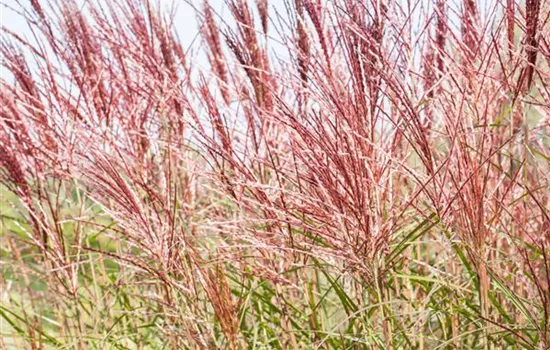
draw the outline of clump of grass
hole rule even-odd
[[[82,6],[75,0],[56,2],[34,0],[16,9],[26,18],[34,39],[23,38],[15,28],[3,28],[2,55],[7,78],[2,79],[0,118],[0,167],[2,218],[2,264],[1,347],[26,348],[321,349],[357,348],[404,349],[490,348],[543,349],[550,347],[549,178],[549,46],[543,34],[549,30],[549,4],[541,1],[501,2],[420,0],[412,2],[333,0],[327,2],[299,0],[276,6],[268,1],[227,0],[225,19],[206,0],[195,7],[206,66],[195,64],[195,57],[179,42],[171,16],[147,0],[88,1]]]

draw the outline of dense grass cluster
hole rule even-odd
[[[2,28],[1,55],[4,68],[0,96],[1,263],[0,348],[19,349],[550,349],[550,22],[550,1],[476,0],[298,0],[272,3],[268,0],[226,0],[224,16],[206,1],[195,5],[199,37],[191,51],[178,38],[196,33],[176,33],[171,12],[153,0],[34,0],[5,2],[27,20],[30,35],[22,35],[17,28]]]

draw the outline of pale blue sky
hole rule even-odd
[[[175,19],[175,26],[180,38],[185,46],[190,45],[197,31],[197,23],[195,14],[189,2],[196,4],[200,9],[202,1],[192,0],[153,0],[152,3],[159,2],[164,9],[169,10],[173,4],[177,9]],[[18,7],[17,3],[19,2],[25,6],[31,2],[28,0],[0,0],[0,21],[2,25],[10,29],[24,34],[28,34],[28,29],[24,19],[17,13],[10,9],[10,7]],[[223,15],[224,11],[223,6],[224,0],[210,0],[210,2],[217,12]]]
[[[175,17],[175,27],[182,41],[185,46],[190,45],[194,38],[197,32],[197,24],[196,15],[193,6],[201,9],[203,0],[151,0],[152,4],[160,3],[160,6],[168,11],[173,5],[177,9]],[[19,3],[23,4],[26,8],[30,4],[30,0],[0,0],[0,21],[1,25],[24,34],[28,34],[28,29],[24,19],[9,7],[17,8]],[[228,13],[223,0],[208,0],[215,10],[223,19]],[[268,2],[270,7],[282,8],[285,0],[272,0]],[[85,0],[77,0],[80,1],[87,1]]]
[[[198,24],[195,10],[193,10],[194,5],[198,10],[202,8],[203,0],[150,0],[152,4],[160,4],[161,8],[166,11],[175,8],[174,27],[183,45],[186,49],[192,47],[189,57],[195,65],[207,64],[205,55],[201,53],[198,47],[200,40],[197,35],[198,31]],[[20,35],[25,36],[32,42],[31,34],[25,21],[22,16],[12,9],[15,8],[20,8],[20,4],[26,8],[30,8],[30,0],[0,0],[0,25],[4,26]],[[221,17],[216,19],[219,22],[224,19],[229,19],[229,14],[224,0],[208,0],[216,13]],[[284,0],[269,0],[269,4],[270,8],[282,9],[284,5]],[[279,57],[286,57],[287,53],[277,49],[272,46]],[[5,70],[3,66],[0,70],[0,77],[7,78]],[[83,3],[88,0],[76,0]]]
[[[174,5],[177,9],[174,20],[175,29],[184,47],[187,48],[194,44],[191,57],[197,65],[207,64],[204,55],[199,54],[196,45],[200,43],[197,37],[198,28],[196,14],[192,6],[202,7],[203,0],[150,0],[153,4],[157,2],[167,11]],[[29,35],[29,31],[23,18],[8,7],[17,7],[18,2],[28,7],[31,0],[0,0],[0,24],[24,36]],[[222,20],[229,18],[227,9],[224,4],[225,0],[208,0]],[[460,10],[460,4],[461,0],[448,0],[447,5],[451,8],[450,17],[455,21]],[[483,0],[478,2],[482,14],[488,12],[488,9],[493,8],[496,0]],[[277,8],[280,14],[284,16],[284,0],[268,0],[270,8]],[[280,47],[277,47],[276,43],[272,41],[271,52],[281,58],[287,59],[288,53]],[[415,6],[415,17],[421,16],[423,6]],[[2,68],[1,76],[5,78],[5,73]],[[407,0],[398,0],[404,2],[403,5],[407,4]],[[430,0],[420,0],[424,4]],[[420,17],[414,21],[420,22]],[[66,0],[54,0],[62,2]],[[76,0],[82,2],[88,0]],[[454,25],[458,28],[458,22]],[[251,4],[255,0],[250,0]],[[270,34],[274,35],[273,30]]]

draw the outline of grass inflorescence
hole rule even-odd
[[[257,1],[226,0],[223,15],[206,0],[193,6],[199,27],[195,33],[177,33],[172,12],[150,0],[35,0],[3,4],[27,20],[30,36],[4,26],[0,49],[4,71],[0,96],[1,265],[0,349],[550,349],[550,41],[550,1],[334,0]],[[179,37],[199,35],[192,49],[182,45]]]

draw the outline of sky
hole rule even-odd
[[[173,6],[177,9],[174,20],[175,29],[179,34],[183,44],[186,46],[190,45],[193,41],[197,32],[197,21],[193,6],[195,6],[200,9],[202,6],[202,0],[150,0],[153,4],[156,2],[160,3],[161,8],[168,10]],[[0,24],[5,27],[23,34],[30,34],[24,19],[12,9],[18,7],[17,3],[19,2],[25,7],[30,7],[30,0],[0,0]],[[222,18],[228,15],[228,11],[224,4],[225,0],[208,0],[215,10]],[[269,6],[279,8],[284,5],[284,0],[269,0]],[[76,0],[83,3],[86,0]]]
[[[175,13],[174,22],[174,27],[184,48],[188,49],[192,45],[193,50],[189,52],[194,64],[199,66],[208,64],[205,55],[200,53],[196,46],[200,41],[197,36],[198,26],[195,12],[193,6],[201,9],[203,0],[149,0],[154,4],[157,2],[168,12],[173,5],[177,9]],[[29,37],[30,33],[24,19],[10,8],[16,7],[19,2],[25,7],[30,6],[30,0],[0,0],[0,24],[5,27],[16,32],[20,35]],[[223,3],[227,0],[208,0],[216,12],[222,19],[228,18],[229,12]],[[500,0],[479,0],[481,14],[494,6],[495,1],[502,1]],[[280,58],[287,58],[288,53],[275,46],[273,41],[271,47],[271,52],[276,54]],[[285,0],[269,0],[268,2],[270,7],[280,10],[284,7]],[[447,5],[454,8],[459,11],[461,0],[448,0]],[[457,12],[450,11],[451,19],[457,20]],[[2,66],[0,73],[1,77],[6,78],[6,72]],[[406,7],[408,0],[399,0]],[[75,0],[82,3],[88,0]],[[418,15],[423,11],[414,11]],[[68,0],[56,0],[61,2]],[[249,0],[251,4],[255,0]],[[111,1],[109,0],[99,0],[102,1]],[[279,11],[281,14],[285,11]]]
[[[186,46],[191,44],[197,31],[197,23],[195,15],[189,0],[153,0],[152,2],[158,1],[163,8],[169,9],[173,4],[177,9],[176,14],[174,19],[175,23],[175,27],[180,36],[182,43]],[[16,13],[13,9],[18,7],[17,3],[19,2],[25,7],[30,6],[30,0],[0,0],[0,21],[1,25],[24,35],[29,35],[29,30],[22,16]],[[210,0],[211,5],[223,16],[223,4],[224,0]],[[200,8],[201,1],[193,0],[191,1],[196,4]]]
[[[187,56],[193,59],[193,64],[200,66],[208,64],[206,56],[196,48],[200,41],[197,35],[198,31],[198,25],[195,10],[192,8],[202,9],[203,0],[149,0],[154,4],[158,3],[167,12],[174,8],[176,9],[174,19],[174,27],[184,48],[188,49],[192,46],[191,56]],[[19,35],[32,39],[31,33],[24,19],[14,8],[19,9],[21,4],[24,8],[30,8],[30,0],[0,0],[0,25],[14,31]],[[230,13],[225,5],[225,0],[209,0],[210,4],[218,15],[223,19],[227,19]],[[280,9],[284,6],[284,0],[269,0],[269,4],[270,8],[274,7]],[[0,67],[0,77],[6,79],[10,79],[7,72],[4,67]],[[275,48],[275,51],[279,51],[278,56],[286,56],[286,52],[281,52]],[[78,2],[83,3],[88,0],[75,0]],[[41,0],[45,3],[50,0]],[[59,1],[67,1],[65,0],[56,0]]]

